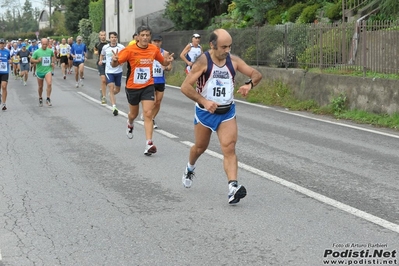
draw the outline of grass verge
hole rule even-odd
[[[385,114],[376,114],[364,111],[365,110],[348,110],[347,99],[345,95],[340,95],[331,100],[330,104],[326,106],[320,106],[313,100],[302,101],[295,97],[294,93],[287,85],[280,81],[262,81],[255,89],[250,91],[249,95],[245,98],[235,92],[235,98],[253,103],[257,103],[272,106],[280,106],[295,111],[306,111],[322,115],[328,115],[338,119],[350,120],[357,123],[372,125],[378,127],[384,127],[399,130],[399,112],[391,115]],[[176,86],[180,86],[185,78],[185,74],[180,72],[170,73],[167,78],[167,83]]]

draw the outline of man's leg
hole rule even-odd
[[[129,104],[128,122],[131,126],[132,125],[134,120],[137,118],[139,109],[139,105],[133,105]]]
[[[194,126],[195,144],[190,148],[189,159],[189,164],[194,166],[196,162],[200,156],[204,153],[207,148],[209,144],[212,132],[211,129],[208,128],[204,126],[200,123],[199,123]]]
[[[4,104],[6,103],[7,95],[7,88],[8,82],[6,81],[2,81],[1,84],[1,103]]]
[[[224,122],[219,125],[217,132],[222,151],[224,157],[223,162],[225,172],[227,176],[229,192],[228,193],[228,203],[233,204],[237,203],[246,196],[247,192],[244,186],[238,184],[237,178],[238,164],[235,148],[237,140],[238,131],[236,119],[235,118]]]
[[[74,65],[75,77],[76,82],[79,82],[79,66]]]
[[[223,161],[224,169],[226,173],[228,181],[237,180],[237,171],[238,165],[237,158],[235,150],[237,139],[237,123],[235,118],[224,122],[220,124],[218,128],[217,133],[221,147],[222,152],[224,157]]]
[[[79,65],[79,69],[80,79],[84,79],[84,63],[82,63]]]
[[[110,100],[112,106],[116,105],[116,102],[114,92],[115,85],[114,82],[111,82],[107,84],[109,90],[109,94]]]
[[[47,98],[48,100],[51,96],[52,88],[52,75],[50,72],[45,75],[45,79],[47,84],[46,95],[47,93]]]
[[[73,65],[73,67],[75,72],[75,76],[76,86],[74,87],[78,88],[79,86],[79,64],[78,66],[75,62]]]
[[[146,140],[152,140],[153,130],[152,113],[154,106],[154,101],[152,100],[142,100],[142,104],[144,121],[144,125]]]
[[[101,89],[102,97],[106,97],[106,77],[105,75],[101,75],[100,77],[101,85]]]
[[[26,84],[28,77],[28,71],[24,70],[22,73],[23,83],[24,81],[24,86],[26,86]]]
[[[190,149],[189,155],[189,159],[184,171],[182,179],[183,186],[186,188],[190,188],[192,185],[194,175],[195,165],[198,159],[207,148],[209,144],[212,132],[211,129],[204,126],[200,123],[199,123],[194,126],[195,143]]]
[[[66,74],[65,63],[63,63],[65,62],[61,63],[61,69],[63,76],[64,79],[66,79]]]
[[[37,76],[38,90],[39,102],[39,106],[43,106],[43,101],[42,97],[43,89],[44,79],[39,78],[39,76]]]
[[[84,63],[80,63],[79,66],[79,72],[80,80],[80,84],[83,88],[84,82],[83,84],[83,80],[84,76],[83,78],[84,72]]]
[[[164,94],[164,92],[158,91],[156,89],[155,94],[155,101],[153,110],[152,114],[152,118],[155,119],[155,118],[158,113],[160,109],[161,104]]]

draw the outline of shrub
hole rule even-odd
[[[92,32],[89,37],[90,40],[88,44],[86,42],[87,47],[89,51],[94,51],[94,47],[95,45],[99,40],[99,33],[97,32]]]
[[[39,38],[45,38],[49,36],[53,36],[54,34],[54,29],[52,28],[47,27],[47,28],[40,29],[39,32]]]
[[[352,36],[351,36],[349,31],[346,32],[346,36],[343,36],[342,29],[338,28],[328,28],[327,31],[323,32],[321,36],[316,36],[316,39],[313,43],[313,45],[309,45],[298,57],[299,64],[309,65],[310,64],[319,64],[320,60],[320,47],[322,44],[322,57],[323,67],[336,65],[337,61],[340,62],[341,52],[341,45],[344,41],[346,46]]]
[[[282,19],[280,10],[276,9],[272,9],[267,12],[266,19],[270,25],[275,25],[280,24],[282,23]]]
[[[301,14],[298,19],[300,23],[313,23],[317,18],[317,10],[318,10],[320,6],[317,4],[315,4],[311,6],[306,6],[308,7],[304,8]]]
[[[89,48],[90,44],[90,36],[92,32],[93,26],[93,24],[91,20],[87,19],[81,19],[79,22],[79,35],[81,35],[83,39],[83,41]]]
[[[306,6],[307,5],[302,3],[298,3],[288,9],[287,20],[290,22],[295,22],[298,17],[299,17],[303,10]]]
[[[333,112],[336,116],[340,114],[347,109],[347,98],[342,92],[339,96],[331,100],[330,105]]]
[[[92,21],[93,25],[93,31],[99,32],[101,29],[104,11],[103,7],[104,5],[103,0],[101,0],[94,2],[95,1],[90,1],[89,8],[89,19]]]
[[[334,4],[332,3],[327,3],[325,7],[325,16],[329,18],[331,20],[336,20],[341,18],[342,14],[342,4],[339,2]]]

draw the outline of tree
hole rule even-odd
[[[266,19],[266,15],[268,11],[273,9],[277,7],[278,3],[277,2],[279,1],[275,0],[238,0],[234,1],[236,3],[236,7],[239,11],[239,13],[243,14],[243,18],[248,20],[252,20],[254,25],[260,26],[264,24]]]
[[[54,7],[58,7],[64,5],[65,5],[67,0],[42,0],[43,4],[43,5],[48,7],[50,4],[51,1],[51,6]]]
[[[65,25],[69,32],[73,34],[73,33],[77,33],[79,30],[79,21],[83,18],[89,19],[89,0],[65,0],[66,6],[65,19],[68,23]]]
[[[217,16],[221,14],[227,10],[222,10],[222,7],[227,7],[226,2],[232,2],[230,1],[200,0],[168,0],[166,3],[165,16],[173,21],[176,29],[181,30],[198,29],[202,29],[209,25],[213,17]]]
[[[382,0],[380,4],[381,8],[381,12],[387,17],[389,17],[392,19],[397,19],[399,16],[399,1],[397,0]]]
[[[59,36],[68,35],[68,30],[66,29],[65,16],[61,11],[57,10],[55,10],[52,15],[51,20],[52,18],[52,23],[54,30],[54,34]]]
[[[103,1],[105,0],[100,0],[98,1],[91,1],[89,5],[89,19],[92,21],[93,25],[93,30],[94,32],[98,32],[101,30],[102,22],[104,18],[104,5]]]
[[[26,32],[35,31],[38,29],[38,22],[35,18],[34,10],[30,1],[29,0],[25,0],[25,2],[22,9],[22,23],[20,23],[21,28],[22,32]]]
[[[18,31],[18,27],[17,18],[19,17],[20,13],[19,3],[16,5],[15,1],[9,0],[2,0],[1,8],[7,8],[6,15],[7,20],[11,26],[10,29],[11,30],[15,33]]]

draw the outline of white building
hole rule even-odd
[[[39,29],[41,29],[46,28],[50,26],[50,22],[49,11],[44,9],[40,12],[39,19]]]
[[[135,32],[138,26],[147,25],[151,28],[153,33],[158,33],[169,29],[173,27],[173,24],[170,20],[163,18],[163,16],[165,9],[166,0],[104,0],[105,4],[105,29],[107,33],[107,39],[108,37],[108,33],[115,30],[119,36],[119,42],[128,42],[132,40],[132,36]]]

